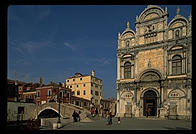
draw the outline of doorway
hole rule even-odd
[[[157,97],[156,93],[152,90],[149,90],[144,93],[143,103],[144,101],[143,106],[144,109],[143,110],[143,115],[146,116],[146,109],[150,109],[150,113],[149,111],[150,115],[148,116],[156,116],[157,114]]]

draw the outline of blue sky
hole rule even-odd
[[[38,82],[41,76],[45,85],[51,81],[58,82],[65,82],[65,79],[75,74],[75,72],[79,72],[83,74],[91,74],[91,70],[94,69],[96,77],[102,79],[103,83],[103,97],[106,98],[112,97],[116,98],[116,59],[116,55],[118,32],[122,33],[125,30],[127,21],[131,22],[129,27],[135,31],[135,26],[136,16],[140,14],[146,7],[146,5],[70,5],[22,5],[8,6],[8,64],[8,78],[28,82]],[[176,14],[176,8],[179,7],[181,15],[187,18],[192,11],[192,6],[189,5],[160,5],[164,10],[166,6],[168,7],[169,16],[168,23]]]

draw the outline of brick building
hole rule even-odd
[[[63,85],[57,84],[53,82],[51,82],[51,83],[47,85],[43,85],[39,87],[36,88],[36,103],[41,104],[42,104],[52,101],[57,101],[58,97],[60,97],[61,101],[64,103],[70,103],[71,101],[71,89],[67,88],[66,89]]]
[[[18,91],[19,101],[22,102],[28,102],[35,103],[36,94],[36,90],[35,89],[41,85],[38,83],[19,83],[18,81]]]
[[[158,6],[152,5],[148,5],[140,15],[136,17],[135,28],[136,26],[136,32],[130,29],[128,21],[127,23],[127,27],[123,32],[118,34],[117,64],[117,112],[118,116],[137,117],[141,117],[146,115],[146,110],[148,107],[151,111],[149,115],[163,118],[167,116],[171,118],[191,118],[192,112],[192,89],[191,85],[192,77],[192,29],[192,17],[191,15],[187,18],[180,15],[180,10],[178,7],[176,15],[168,24],[168,14],[167,7],[164,9]]]

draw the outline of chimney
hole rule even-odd
[[[95,70],[92,70],[91,75],[95,77]]]
[[[44,85],[43,84],[42,82],[43,82],[42,78],[40,76],[40,80],[39,83],[40,81],[40,86]]]
[[[62,83],[62,87],[65,87],[65,85],[66,84]]]

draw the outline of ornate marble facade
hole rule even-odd
[[[168,14],[167,7],[164,9],[158,6],[152,5],[148,5],[140,15],[136,17],[135,28],[136,26],[136,32],[130,29],[130,23],[127,21],[127,27],[124,32],[118,34],[117,63],[117,116],[136,117],[141,117],[146,115],[146,109],[151,108],[150,116],[153,116],[163,118],[167,117],[172,118],[186,118],[191,119],[192,115],[192,88],[191,84],[192,80],[192,30],[192,16],[190,15],[188,19],[180,15],[180,10],[178,7],[176,15],[168,24]]]

